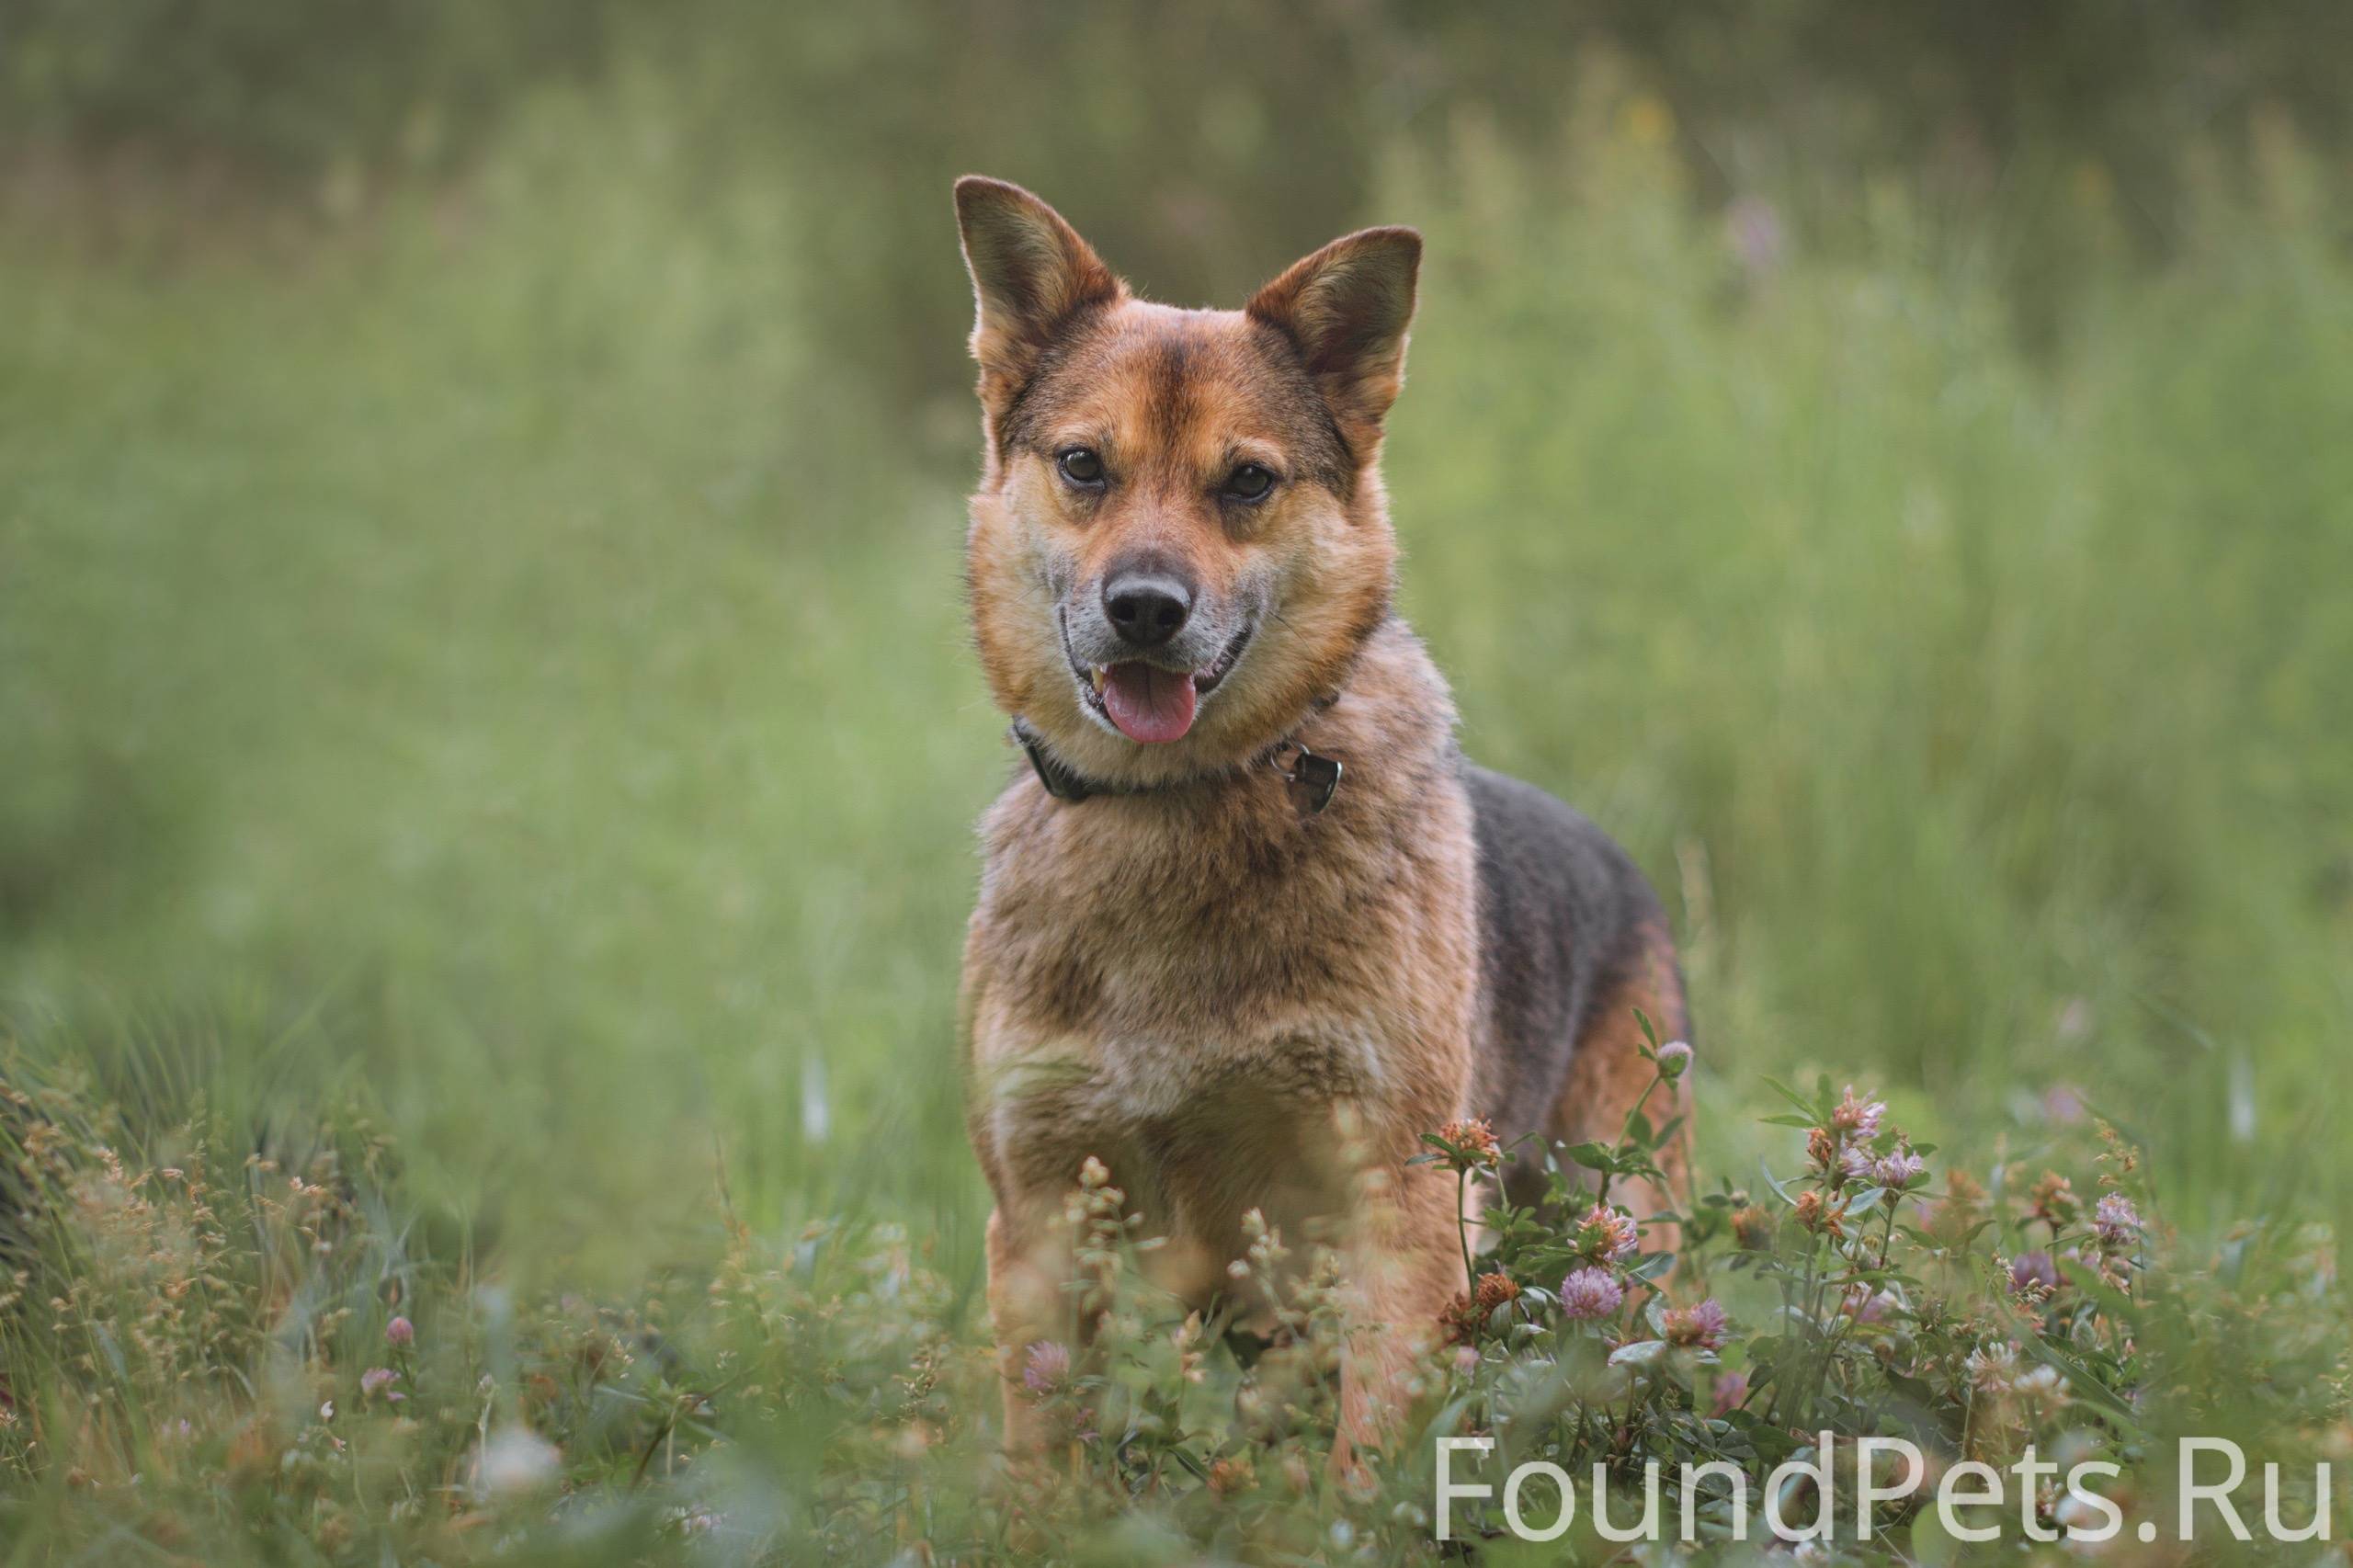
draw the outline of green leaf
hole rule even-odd
[[[2097,1374],[2076,1357],[2054,1345],[2006,1312],[2016,1340],[2032,1356],[2068,1377],[2071,1394],[2096,1406],[2130,1434],[2141,1435],[2143,1430],[2139,1418],[2128,1404],[2108,1388]]]
[[[1911,1523],[1909,1558],[1921,1568],[1944,1568],[1959,1560],[1964,1544],[1945,1529],[1940,1508],[1930,1506],[1920,1509]]]
[[[1627,1344],[1612,1352],[1608,1358],[1608,1365],[1614,1367],[1630,1365],[1648,1369],[1667,1348],[1663,1339],[1652,1339]]]
[[[1807,1119],[1805,1125],[1809,1127],[1819,1125],[1825,1120],[1828,1113],[1827,1081],[1824,1081],[1824,1099],[1819,1104],[1810,1101],[1796,1091],[1774,1078],[1768,1076],[1763,1079],[1767,1086],[1780,1096]]]
[[[1889,1386],[1909,1400],[1923,1412],[1934,1411],[1944,1403],[1930,1385],[1923,1380],[1889,1369],[1883,1372]]]
[[[1787,1432],[1763,1420],[1745,1408],[1728,1412],[1726,1422],[1745,1437],[1756,1453],[1760,1468],[1768,1471],[1798,1449],[1799,1445]]]
[[[2138,1321],[2136,1304],[2127,1296],[2112,1288],[2093,1269],[2076,1260],[2062,1258],[2055,1260],[2063,1277],[2072,1285],[2108,1311],[2127,1322]]]

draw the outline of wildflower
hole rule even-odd
[[[1608,1317],[1617,1311],[1623,1299],[1622,1289],[1607,1270],[1588,1266],[1574,1270],[1564,1278],[1560,1290],[1560,1301],[1563,1314],[1572,1320],[1587,1321]]]
[[[2068,1178],[2047,1170],[2029,1191],[2032,1217],[2057,1227],[2070,1221],[2079,1210],[2080,1205]]]
[[[1216,1460],[1211,1467],[1207,1479],[1209,1488],[1213,1494],[1222,1498],[1253,1488],[1256,1484],[1255,1468],[1246,1455],[1236,1455]]]
[[[1807,1230],[1836,1237],[1844,1234],[1843,1221],[1846,1206],[1844,1200],[1826,1201],[1819,1191],[1809,1189],[1799,1194],[1794,1205],[1795,1219]]]
[[[1183,1324],[1171,1334],[1171,1342],[1177,1353],[1180,1376],[1188,1382],[1199,1383],[1205,1381],[1204,1354],[1199,1347],[1203,1329],[1201,1314],[1197,1311],[1188,1314]]]
[[[1448,1165],[1458,1172],[1495,1169],[1500,1163],[1500,1148],[1488,1121],[1483,1119],[1462,1119],[1449,1121],[1441,1128],[1438,1138],[1448,1146]]]
[[[1059,1390],[1067,1380],[1071,1366],[1071,1355],[1068,1347],[1057,1342],[1040,1341],[1029,1346],[1022,1378],[1023,1385],[1031,1394],[1043,1397]]]
[[[1749,1391],[1749,1381],[1746,1372],[1735,1370],[1720,1377],[1714,1381],[1711,1412],[1715,1418],[1721,1419],[1744,1403]]]
[[[2131,1244],[2139,1236],[2143,1222],[2131,1200],[2120,1193],[2111,1192],[2103,1195],[2096,1205],[2094,1227],[2098,1239],[2109,1247],[2120,1247]]]
[[[1489,1312],[1517,1298],[1519,1293],[1518,1284],[1502,1272],[1491,1272],[1481,1277],[1477,1282],[1476,1303],[1481,1310]]]
[[[477,1455],[475,1469],[475,1491],[485,1498],[532,1492],[555,1476],[562,1457],[555,1446],[520,1425],[508,1425],[493,1433]]]
[[[1837,1176],[1839,1180],[1868,1184],[1874,1181],[1877,1164],[1870,1150],[1858,1146],[1847,1146],[1841,1151],[1837,1164]]]
[[[1454,1369],[1459,1376],[1468,1377],[1476,1373],[1483,1361],[1481,1354],[1475,1346],[1465,1345],[1457,1348],[1454,1357]]]
[[[2013,1389],[2047,1414],[2063,1409],[2069,1403],[2067,1380],[2048,1365],[2038,1365],[2018,1377],[2013,1383]]]
[[[1730,1221],[1736,1244],[1745,1251],[1766,1251],[1771,1244],[1773,1227],[1771,1215],[1760,1206],[1752,1203],[1744,1205],[1733,1212]]]
[[[1886,1107],[1882,1101],[1859,1101],[1852,1085],[1846,1086],[1843,1100],[1832,1110],[1831,1128],[1845,1137],[1859,1141],[1868,1141],[1877,1135]]]
[[[2072,1491],[2060,1499],[2052,1511],[2052,1522],[2071,1535],[2089,1536],[2101,1532],[2104,1526],[2104,1515],[2098,1506],[2084,1495]]]
[[[1597,1202],[1580,1221],[1577,1233],[1578,1250],[1582,1256],[1597,1262],[1616,1262],[1632,1254],[1639,1245],[1639,1225],[1631,1216]]]
[[[2009,1276],[2013,1291],[2022,1296],[2033,1292],[2044,1297],[2056,1291],[2062,1280],[2050,1252],[2038,1250],[2019,1254],[2010,1261]]]
[[[1900,1145],[1895,1151],[1880,1158],[1872,1167],[1872,1178],[1880,1185],[1893,1190],[1902,1190],[1926,1173],[1925,1161],[1906,1146]]]
[[[1731,202],[1725,212],[1724,225],[1730,247],[1752,280],[1760,283],[1779,271],[1786,256],[1788,243],[1786,229],[1775,206],[1760,196],[1745,195]]]
[[[1868,1285],[1857,1284],[1848,1288],[1841,1300],[1840,1310],[1860,1325],[1881,1323],[1901,1305],[1899,1299],[1887,1290],[1873,1291]]]
[[[1926,1226],[1937,1240],[1947,1244],[1957,1244],[1972,1231],[1982,1216],[1986,1194],[1984,1188],[1968,1172],[1957,1170],[1949,1173],[1946,1193],[1927,1209]]]
[[[1995,1393],[2006,1392],[2011,1384],[2017,1362],[2017,1347],[2007,1342],[1994,1342],[1972,1352],[1965,1363],[1972,1382],[1980,1392]]]
[[[2055,1020],[2055,1031],[2061,1041],[2073,1042],[2084,1039],[2090,1033],[2097,1020],[2096,1012],[2088,999],[2081,996],[2069,998],[2060,1010]]]
[[[1440,1319],[1449,1341],[1469,1346],[1490,1321],[1495,1311],[1519,1295],[1519,1286],[1506,1275],[1495,1272],[1479,1277],[1474,1295],[1458,1294]]]
[[[1837,1167],[1840,1160],[1840,1144],[1827,1130],[1816,1127],[1808,1133],[1807,1151],[1809,1162],[1817,1170],[1825,1175]]]
[[[406,1346],[413,1343],[415,1336],[414,1324],[404,1315],[395,1315],[389,1320],[385,1328],[385,1337],[388,1343],[396,1346]]]
[[[1688,1043],[1681,1040],[1675,1040],[1659,1047],[1656,1058],[1657,1068],[1661,1076],[1670,1081],[1679,1078],[1688,1068],[1693,1057],[1693,1049]]]
[[[1670,1345],[1709,1351],[1720,1349],[1724,1340],[1728,1326],[1727,1313],[1718,1301],[1711,1297],[1691,1307],[1672,1309],[1664,1314],[1664,1335]]]
[[[390,1385],[398,1380],[399,1372],[387,1368],[371,1368],[363,1372],[360,1379],[360,1387],[363,1397],[370,1397],[384,1392],[389,1402],[399,1402],[406,1396],[397,1391],[390,1391]]]

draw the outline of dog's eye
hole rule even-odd
[[[1275,476],[1268,469],[1256,463],[1245,463],[1236,468],[1226,479],[1223,494],[1230,498],[1247,502],[1263,499],[1274,486]]]
[[[1072,447],[1057,454],[1057,464],[1063,477],[1074,484],[1090,487],[1102,483],[1104,477],[1104,469],[1099,454],[1090,449]]]

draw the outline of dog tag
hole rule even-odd
[[[1307,814],[1318,814],[1328,806],[1340,782],[1344,769],[1338,759],[1315,754],[1302,748],[1288,776],[1291,787],[1298,791],[1300,807]]]

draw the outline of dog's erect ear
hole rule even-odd
[[[974,287],[977,308],[971,349],[982,368],[981,396],[992,412],[1000,411],[1029,378],[1040,356],[1072,313],[1086,306],[1115,301],[1123,290],[1119,280],[1074,230],[1047,204],[1018,186],[978,176],[959,178],[954,188],[963,253]]]
[[[1248,315],[1281,329],[1293,340],[1354,451],[1364,456],[1378,440],[1382,420],[1399,392],[1422,245],[1420,233],[1408,227],[1371,228],[1340,238],[1300,261],[1258,291],[1246,307]]]

